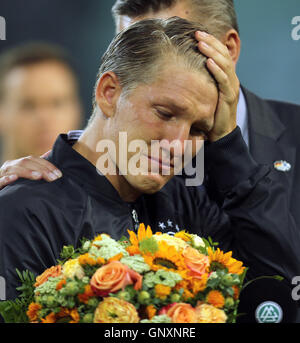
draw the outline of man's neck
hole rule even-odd
[[[103,137],[102,133],[101,120],[96,118],[84,131],[79,140],[73,145],[73,149],[85,158],[96,167],[98,171],[105,176],[112,185],[118,192],[122,200],[129,202],[134,202],[141,194],[131,186],[123,175],[119,175],[119,171],[116,166],[116,175],[112,174],[108,174],[103,168],[105,168],[98,162],[100,157],[105,154],[106,154],[107,159],[109,155],[103,152],[97,152],[97,146]],[[110,158],[110,163],[116,164],[114,163]]]

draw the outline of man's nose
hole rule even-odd
[[[179,124],[174,127],[170,128],[167,130],[165,140],[170,144],[168,145],[172,147],[173,152],[173,156],[180,155],[184,154],[185,148],[185,142],[188,141],[190,134],[190,127],[189,125],[181,124],[177,123]]]

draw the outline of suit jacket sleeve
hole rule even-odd
[[[250,279],[262,275],[282,275],[291,285],[291,279],[296,275],[300,275],[300,259],[299,255],[300,239],[300,232],[296,227],[294,220],[289,211],[288,192],[281,184],[268,177],[270,170],[268,166],[260,166],[253,160],[243,139],[238,126],[233,132],[215,143],[208,143],[205,152],[205,167],[209,180],[209,184],[214,186],[222,200],[222,210],[219,214],[214,203],[208,206],[205,234],[220,242],[223,250],[232,250],[235,258],[242,260],[249,270],[246,278]],[[212,217],[221,216],[221,212],[225,212],[226,219],[222,219],[223,224],[219,227],[210,225]]]

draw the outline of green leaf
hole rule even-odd
[[[21,282],[21,286],[16,289],[20,292],[19,297],[13,300],[4,301],[0,302],[0,313],[6,323],[28,323],[29,320],[26,314],[29,304],[33,301],[34,295],[34,288],[35,278],[34,274],[26,270],[21,273],[17,268],[16,272]]]
[[[120,240],[118,241],[125,249],[126,247],[131,245],[129,238],[125,236],[122,236]]]

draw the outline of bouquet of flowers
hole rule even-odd
[[[150,228],[141,224],[137,233],[129,231],[129,238],[124,237],[117,241],[103,233],[92,240],[83,240],[80,248],[75,250],[72,246],[64,246],[59,264],[48,269],[36,278],[29,272],[19,273],[23,284],[19,289],[22,293],[20,298],[14,302],[6,302],[0,308],[0,312],[7,321],[11,321],[16,310],[22,311],[21,321],[35,323],[204,323],[215,323],[236,322],[238,299],[246,272],[243,263],[233,258],[231,252],[223,253],[212,241],[203,239],[196,235],[181,231],[172,236],[158,232],[153,234]]]

